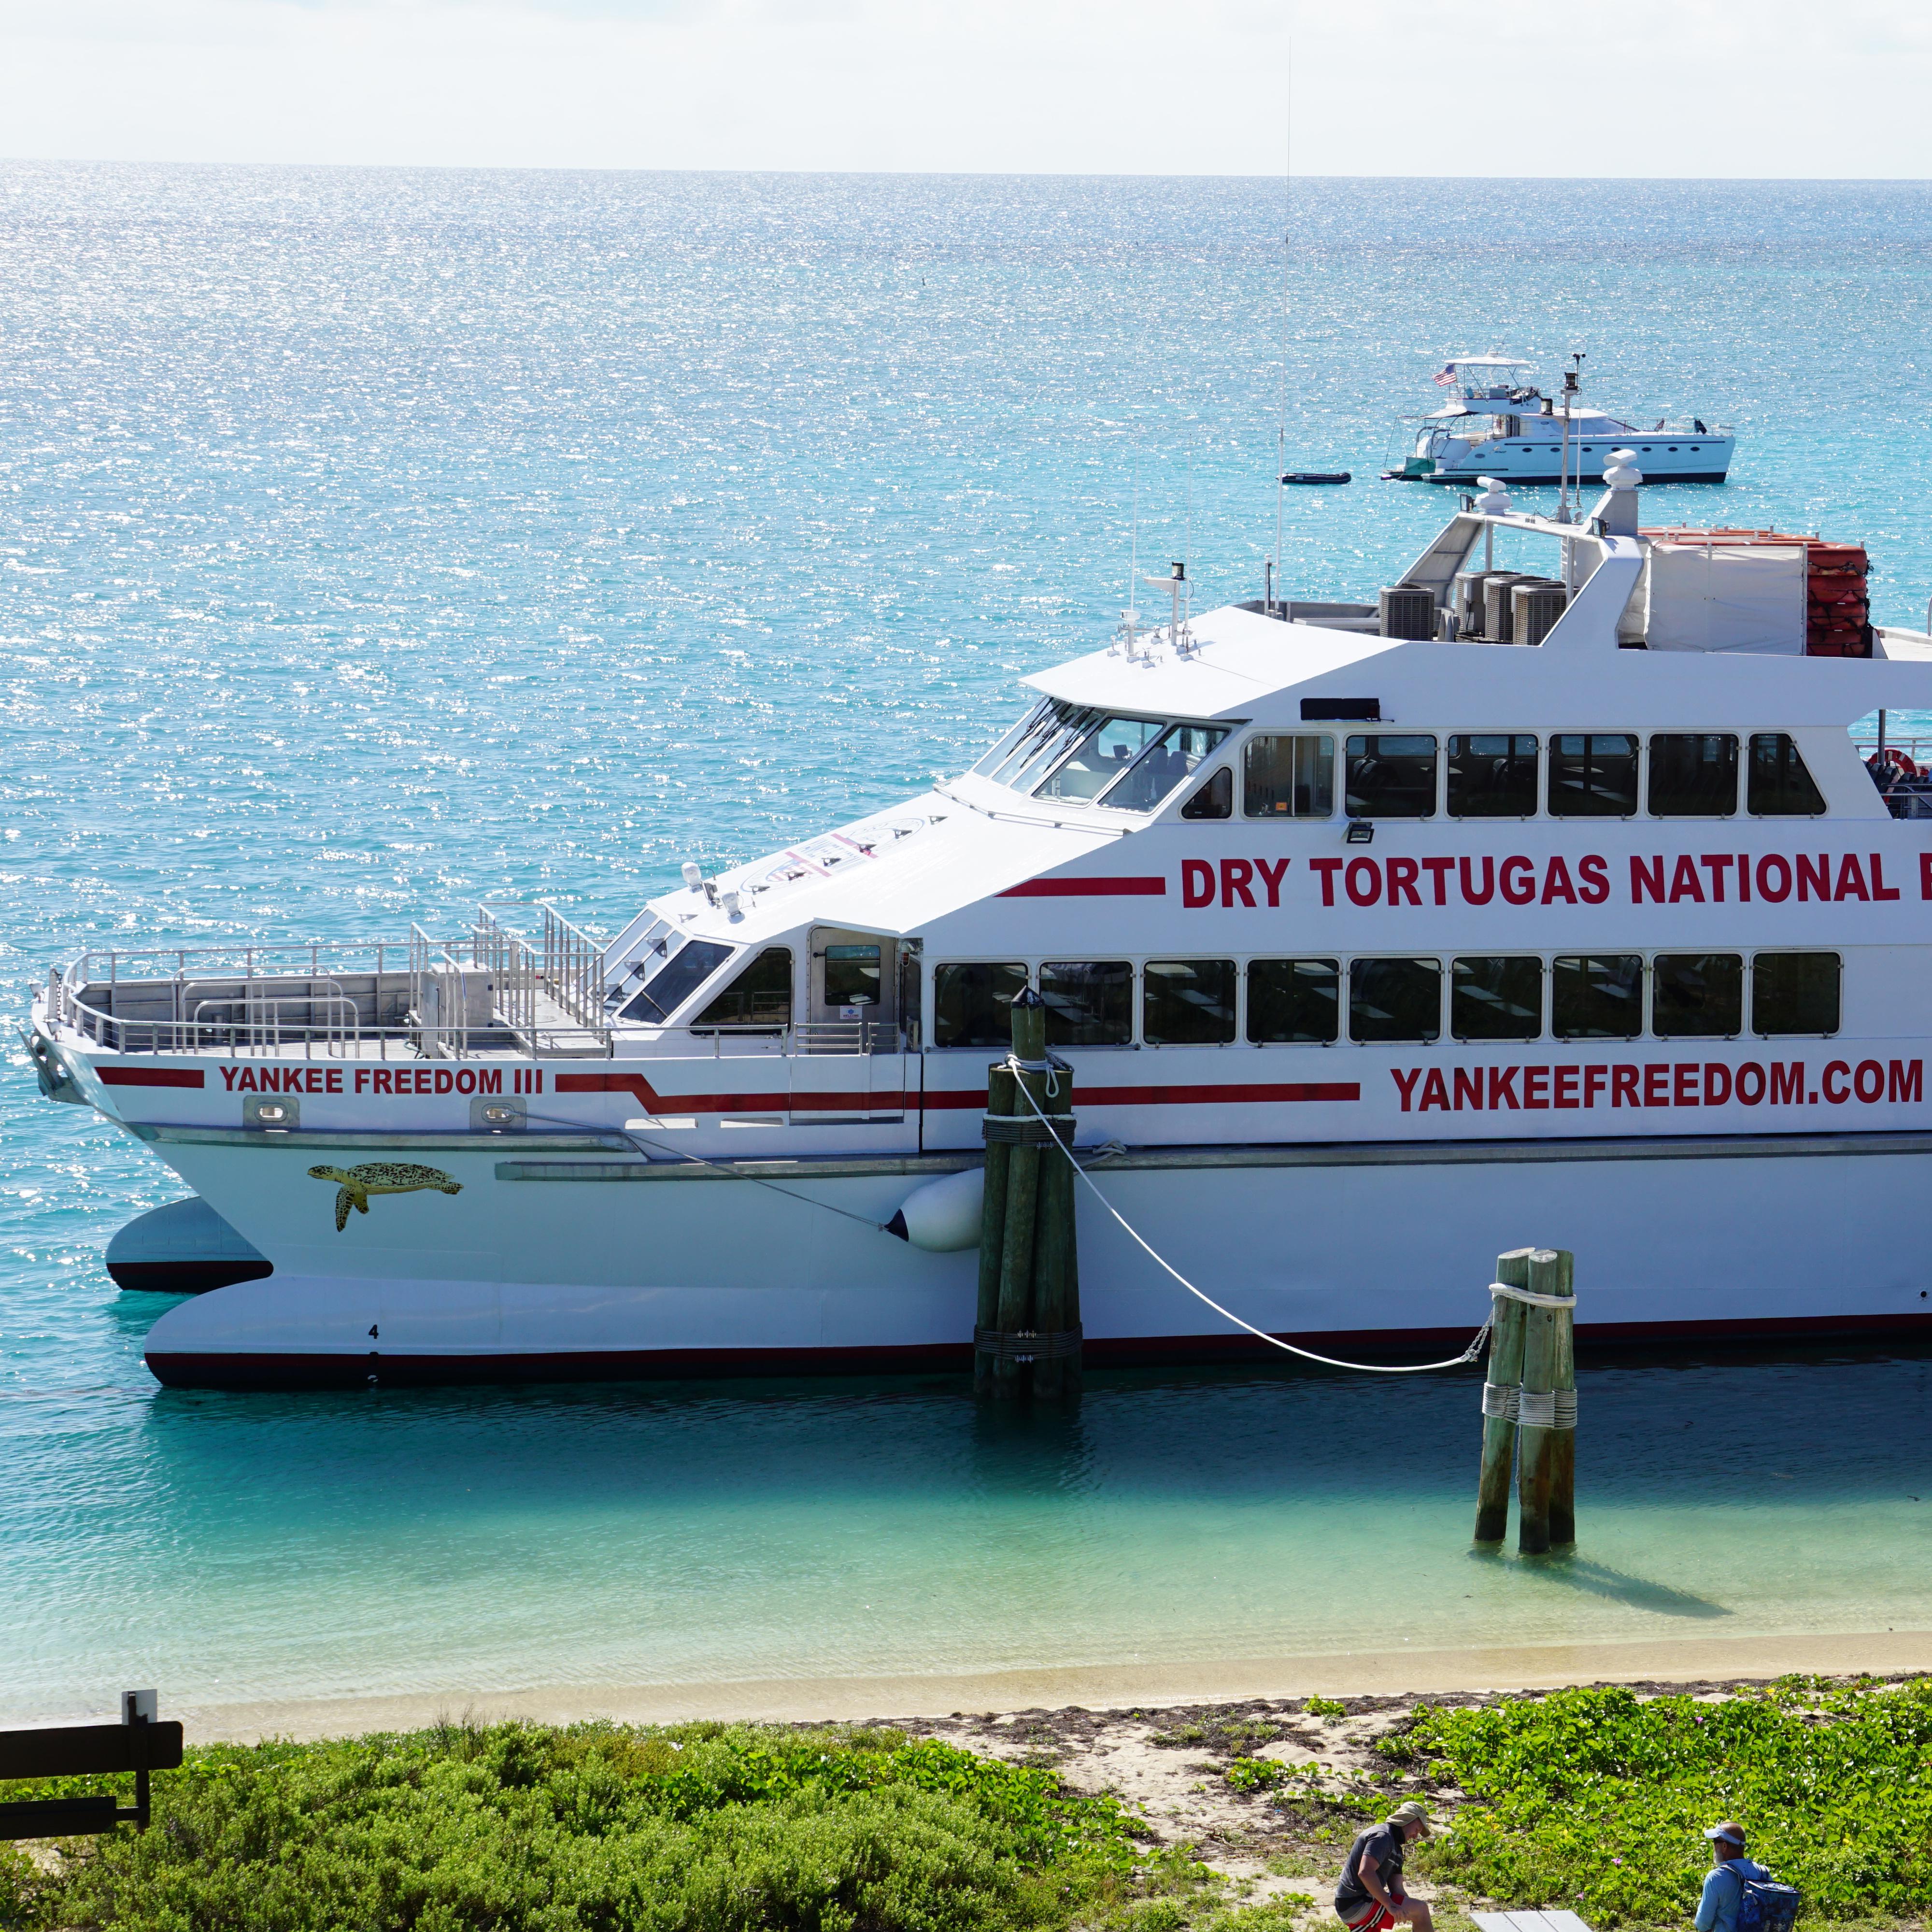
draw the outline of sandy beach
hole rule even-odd
[[[190,1742],[248,1742],[271,1736],[308,1738],[414,1727],[458,1716],[559,1724],[598,1718],[634,1724],[671,1724],[706,1719],[782,1722],[894,1721],[930,1726],[974,1712],[993,1716],[1034,1711],[1135,1709],[1307,1697],[1382,1698],[1504,1692],[1600,1682],[1696,1684],[1766,1680],[1790,1672],[1887,1676],[1932,1671],[1932,1630],[1883,1630],[1840,1634],[1683,1639],[1627,1643],[1361,1651],[1231,1660],[1046,1667],[949,1676],[890,1676],[630,1684],[555,1684],[468,1694],[444,1691],[357,1697],[232,1702],[166,1698],[169,1713],[183,1720]]]

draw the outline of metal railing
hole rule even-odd
[[[498,916],[517,902],[484,903],[469,934],[445,940],[412,923],[406,944],[92,949],[47,975],[44,1022],[115,1052],[368,1060],[609,1057],[614,1034],[604,1006],[605,949],[552,909],[535,905],[536,944]],[[638,1040],[646,1057],[883,1057],[916,1049],[892,1022],[839,1020],[680,1024],[644,1029]]]
[[[409,956],[409,1019],[417,1030],[424,1056],[436,1058],[461,1058],[466,1052],[472,1018],[470,975],[448,949],[412,922],[410,929]],[[491,1015],[486,1004],[482,1022],[487,1030]],[[483,989],[486,1002],[489,998],[487,985]]]
[[[285,1030],[306,1042],[317,1039],[334,1058],[352,1057],[359,1051],[362,1034],[360,1010],[356,1000],[332,982],[321,982],[331,989],[318,994],[312,989],[299,994],[270,995],[250,990],[239,994],[214,996],[198,1000],[188,1020],[196,1039],[227,1036],[231,1041],[242,1035],[250,1049],[280,1050]],[[208,1010],[242,1007],[241,1020],[208,1020]],[[299,1024],[284,1017],[284,1008],[306,1008],[308,1017]],[[332,1016],[317,1028],[314,1016],[318,1006]]]

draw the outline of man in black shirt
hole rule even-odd
[[[1418,1932],[1433,1932],[1429,1905],[1407,1898],[1401,1882],[1406,1844],[1428,1832],[1428,1816],[1421,1804],[1412,1800],[1398,1807],[1384,1822],[1357,1836],[1345,1860],[1335,1897],[1336,1912],[1351,1932],[1384,1932],[1401,1922]]]

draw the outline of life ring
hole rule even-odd
[[[1916,780],[1924,775],[1910,756],[1896,746],[1888,746],[1874,754],[1873,763],[1881,768],[1881,774],[1889,773],[1902,780]]]

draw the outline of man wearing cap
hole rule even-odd
[[[1704,1834],[1712,1846],[1713,1866],[1705,1878],[1694,1922],[1696,1932],[1734,1932],[1744,1880],[1768,1880],[1769,1871],[1744,1856],[1745,1834],[1741,1825],[1727,1820],[1707,1829]]]
[[[1384,1932],[1400,1922],[1414,1927],[1416,1932],[1432,1932],[1432,1919],[1427,1903],[1407,1898],[1401,1882],[1406,1844],[1428,1833],[1428,1814],[1420,1804],[1412,1800],[1398,1807],[1383,1823],[1357,1836],[1345,1861],[1335,1896],[1336,1912],[1351,1932]]]

